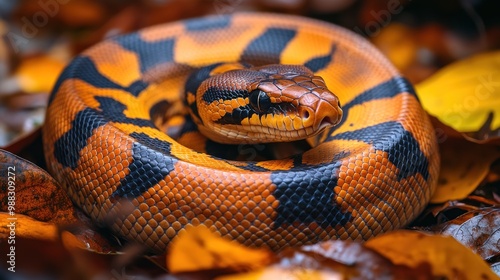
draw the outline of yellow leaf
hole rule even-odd
[[[473,57],[454,63],[442,69],[428,79],[417,85],[416,89],[423,106],[430,114],[435,116],[443,123],[461,132],[471,132],[479,130],[487,119],[490,112],[493,113],[492,125],[491,129],[494,130],[500,127],[500,51],[496,51],[477,55]]]
[[[433,276],[437,279],[441,278],[470,280],[477,279],[500,279],[480,257],[451,237],[438,235],[428,235],[421,232],[400,230],[376,237],[366,242],[365,246],[375,251],[389,259],[395,264],[408,266],[413,268],[422,267],[430,267]]]
[[[47,55],[43,55],[24,59],[17,69],[15,75],[19,81],[20,86],[23,91],[30,93],[50,92],[52,89],[58,77],[66,64],[64,61]]]
[[[455,140],[449,139],[440,146],[441,160],[441,166],[437,189],[431,199],[431,203],[440,203],[452,200],[459,200],[465,198],[474,191],[489,172],[491,163],[500,157],[500,151],[493,146],[476,144],[465,140]]]
[[[256,249],[248,248],[238,243],[229,241],[220,237],[202,225],[195,227],[190,227],[179,233],[170,246],[167,258],[167,268],[173,273],[218,269],[228,269],[236,271],[246,271],[260,268],[270,263],[273,258],[271,252],[263,249]]]
[[[299,280],[308,280],[312,279],[319,280],[337,280],[346,279],[346,277],[339,272],[331,271],[322,271],[313,269],[297,268],[284,268],[271,266],[264,269],[257,271],[241,274],[237,274],[218,277],[217,276],[216,280],[255,280],[276,279]]]

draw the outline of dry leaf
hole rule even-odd
[[[24,215],[18,214],[12,215],[6,212],[0,212],[0,239],[5,239],[14,234],[14,237],[17,238],[23,237],[24,238],[39,239],[48,240],[57,240],[57,227],[52,224],[35,220],[30,217]]]
[[[431,199],[431,203],[440,203],[452,200],[459,200],[465,198],[474,191],[489,172],[491,163],[500,157],[500,150],[494,146],[482,145],[458,139],[449,139],[440,145],[441,161],[441,170],[439,175],[438,186],[436,191]]]
[[[374,250],[391,260],[395,265],[403,265],[415,268],[423,265],[430,266],[433,277],[433,279],[462,279],[466,280],[485,279],[500,279],[480,257],[454,239],[453,237],[436,235],[428,235],[421,232],[400,230],[379,236],[366,242],[365,246]]]
[[[18,81],[20,87],[24,92],[31,93],[49,93],[66,64],[66,62],[58,58],[47,55],[40,55],[24,59],[16,70],[14,74]]]
[[[430,270],[422,266],[415,268],[394,264],[384,257],[371,249],[364,247],[362,243],[351,241],[332,240],[316,244],[303,246],[295,249],[288,249],[278,255],[278,262],[270,266],[260,270],[247,273],[220,277],[220,280],[246,279],[250,280],[265,279],[348,279],[352,280],[371,279],[431,279]]]
[[[341,273],[332,271],[325,271],[317,270],[306,268],[285,268],[277,266],[272,266],[267,268],[257,271],[241,274],[223,276],[215,278],[218,280],[255,280],[276,279],[299,280],[309,280],[313,279],[318,280],[341,280],[346,279]]]
[[[76,220],[73,215],[74,209],[72,203],[65,192],[51,176],[45,171],[34,164],[4,150],[0,150],[0,170],[4,173],[0,175],[0,211],[8,212],[12,212],[16,214],[24,214],[42,221],[50,221],[60,223],[70,223]]]
[[[203,226],[189,227],[179,233],[170,246],[167,258],[167,269],[173,273],[177,273],[204,270],[212,270],[219,269],[235,271],[247,271],[253,269],[257,269],[266,265],[272,261],[272,253],[263,249],[256,249],[248,248],[238,243],[229,241],[218,236],[207,228]]]
[[[443,68],[431,77],[416,86],[417,92],[424,108],[432,115],[436,116],[440,121],[461,132],[469,132],[478,131],[488,120],[489,114],[492,114],[491,125],[490,129],[493,130],[500,128],[500,51],[496,51],[477,55],[452,64]]]
[[[478,254],[484,259],[487,260],[495,256],[500,255],[500,209],[496,208],[484,208],[476,211],[471,211],[439,226],[433,229],[436,230],[442,234],[449,235],[453,237],[460,242],[471,249]]]

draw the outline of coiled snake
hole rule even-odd
[[[139,241],[154,251],[164,251],[171,240],[182,230],[192,225],[203,224],[225,236],[249,246],[266,246],[275,250],[285,247],[331,239],[365,239],[406,225],[420,213],[428,202],[437,182],[439,158],[433,129],[410,83],[400,75],[384,56],[365,40],[351,32],[327,23],[299,17],[269,14],[245,13],[194,19],[153,27],[102,42],[77,56],[60,77],[50,98],[43,138],[48,169],[65,188],[74,202],[96,222],[109,224],[113,232],[129,240]],[[157,128],[155,124],[161,109],[180,102],[185,90],[186,104],[201,132],[213,133],[211,139],[224,141],[223,135],[236,136],[249,143],[274,131],[285,141],[290,137],[308,137],[314,147],[300,154],[286,158],[261,161],[240,161],[223,159],[185,147]],[[336,98],[330,91],[337,95],[342,105],[343,117]],[[227,126],[235,127],[236,133],[226,131]],[[211,82],[204,82],[200,77],[210,77]],[[189,76],[191,82],[184,86]]]

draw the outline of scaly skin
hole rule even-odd
[[[411,86],[377,50],[359,36],[333,25],[299,17],[251,13],[195,19],[145,29],[136,33],[102,42],[78,56],[65,70],[55,87],[49,104],[43,136],[45,153],[49,170],[66,189],[73,201],[98,223],[106,224],[118,235],[128,240],[140,242],[152,250],[162,252],[179,232],[192,225],[203,224],[225,236],[249,246],[266,246],[274,250],[331,239],[367,239],[381,233],[405,226],[423,210],[436,186],[439,166],[438,148],[432,127]],[[156,128],[151,119],[152,112],[160,104],[173,104],[181,99],[186,78],[194,69],[215,63],[241,61],[255,65],[278,64],[303,65],[322,78],[328,88],[335,92],[341,102],[344,115],[340,124],[317,135],[312,141],[316,146],[300,155],[286,159],[250,162],[224,160],[186,148]]]

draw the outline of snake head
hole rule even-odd
[[[214,141],[230,144],[243,143],[251,143],[286,142],[299,140],[314,136],[339,123],[342,117],[342,111],[338,98],[327,88],[324,80],[305,67],[298,65],[269,65],[257,67],[249,67],[240,63],[240,68],[222,65],[213,68],[208,78],[201,82],[196,92],[196,109],[192,111],[193,117],[198,120],[198,127],[201,132]]]

